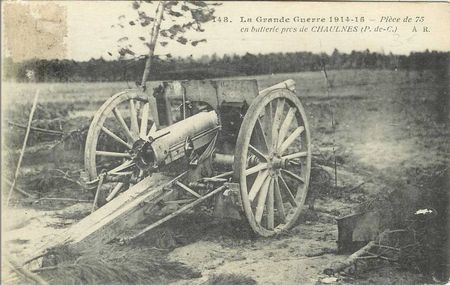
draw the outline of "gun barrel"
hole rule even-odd
[[[158,133],[168,133],[168,134],[156,140],[152,143],[152,147],[154,154],[156,164],[168,164],[184,156],[185,153],[184,149],[186,138],[189,138],[192,142],[193,150],[196,150],[208,144],[214,137],[218,131],[220,125],[218,116],[215,111],[210,111],[208,112],[202,112],[187,118],[167,127],[156,132],[155,136],[158,136]]]

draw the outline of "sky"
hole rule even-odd
[[[354,2],[350,3],[290,2],[224,2],[222,6],[216,7],[216,17],[227,17],[232,21],[227,23],[211,22],[204,25],[205,32],[188,34],[189,38],[196,39],[206,38],[207,42],[195,47],[170,42],[167,47],[157,47],[157,54],[169,53],[173,56],[192,56],[197,58],[203,55],[243,54],[247,52],[254,53],[287,52],[307,51],[331,53],[335,48],[343,52],[368,49],[372,51],[399,54],[407,54],[413,51],[433,50],[450,51],[450,6],[443,3],[366,3]],[[130,1],[53,1],[66,9],[67,34],[63,41],[66,48],[65,58],[80,60],[102,57],[107,60],[117,58],[117,40],[125,36],[130,38],[129,42],[138,53],[145,53],[146,49],[136,37],[149,35],[149,27],[139,29],[139,27],[126,25],[129,20],[118,19],[120,15],[125,15],[127,19],[136,18],[136,11],[132,9]],[[330,16],[347,16],[352,19],[363,16],[366,23],[341,23],[337,25],[359,25],[359,29],[368,24],[373,30],[377,25],[398,27],[395,32],[372,32],[368,33],[356,32],[310,32],[315,23],[286,23],[276,24],[279,29],[308,27],[309,32],[290,32],[286,33],[276,32],[242,32],[242,28],[270,28],[276,26],[272,23],[259,23],[255,22],[257,16],[266,17],[304,18],[319,17],[328,20]],[[409,23],[379,23],[380,19],[387,16],[403,19],[407,16],[414,18],[417,16],[424,17],[424,22],[417,24],[418,32],[413,32],[412,28],[416,24]],[[252,23],[244,23],[240,21],[241,17],[253,19]],[[122,21],[127,28],[121,29],[116,25]],[[38,5],[45,1],[34,1],[27,5]],[[423,26],[427,26],[430,32],[422,33]],[[325,27],[336,25],[331,23],[324,23]],[[112,51],[113,57],[107,53]]]

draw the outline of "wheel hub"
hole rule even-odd
[[[270,168],[274,170],[279,170],[277,169],[285,168],[286,160],[282,158],[278,155],[274,155],[270,157],[269,158],[268,163]]]

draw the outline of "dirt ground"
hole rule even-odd
[[[337,254],[337,226],[335,218],[347,215],[379,197],[389,197],[384,203],[397,211],[389,221],[381,221],[385,228],[399,227],[420,208],[437,208],[437,215],[446,221],[448,205],[445,201],[448,177],[449,147],[448,109],[441,107],[448,103],[448,81],[441,72],[428,71],[422,72],[351,70],[329,72],[329,89],[321,72],[256,76],[260,89],[290,78],[296,81],[298,94],[307,112],[312,134],[315,165],[321,165],[321,172],[313,168],[309,202],[296,226],[286,234],[272,238],[259,238],[254,235],[244,221],[217,219],[199,207],[195,211],[179,217],[142,237],[130,250],[154,249],[162,260],[185,266],[197,274],[171,274],[170,269],[165,272],[158,272],[158,283],[169,284],[272,284],[320,284],[339,283],[362,284],[415,284],[443,282],[442,272],[403,267],[396,262],[348,275],[328,276],[322,273],[328,264],[345,259],[347,255]],[[53,148],[54,141],[32,134],[21,172],[18,186],[42,198],[59,197],[90,200],[92,195],[81,191],[72,179],[82,167],[83,148],[73,141],[95,111],[108,95],[121,90],[126,84],[103,84],[94,85],[74,83],[75,87],[43,86],[42,110],[59,110],[58,114],[49,115],[63,118],[61,128],[65,132],[77,130],[69,140]],[[41,200],[14,195],[11,207],[3,208],[2,219],[3,236],[2,245],[13,259],[23,261],[30,257],[37,249],[89,213],[92,204]],[[7,121],[26,122],[23,112],[29,105],[24,104],[22,108],[10,108],[3,120],[5,147],[3,154],[3,169],[14,169],[24,131],[8,125]],[[17,98],[20,103],[33,94],[32,87],[23,85],[16,88],[5,86],[8,98]],[[3,284],[18,284],[14,276],[2,274]],[[65,174],[54,180],[53,169],[63,169]],[[447,239],[443,236],[438,247],[445,252]],[[99,93],[95,100],[87,99],[86,95]],[[337,178],[333,176],[335,160],[337,165]],[[42,275],[57,283],[48,272]],[[42,111],[40,124],[47,118]],[[53,179],[42,178],[43,172]],[[3,189],[10,189],[4,180]],[[144,222],[134,230],[145,227]],[[442,267],[448,268],[448,261]]]

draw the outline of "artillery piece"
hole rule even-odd
[[[88,133],[85,152],[85,166],[91,188],[96,190],[95,202],[100,208],[67,230],[63,236],[56,239],[54,244],[63,244],[78,250],[88,249],[93,246],[108,242],[150,216],[154,222],[126,238],[133,239],[208,199],[228,211],[233,207],[244,214],[254,232],[262,236],[271,236],[286,230],[295,223],[305,202],[310,177],[311,161],[310,134],[304,108],[295,93],[295,81],[288,80],[258,92],[257,80],[217,80],[213,81],[190,81],[154,83],[145,90],[127,90],[110,97],[95,114]]]

